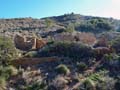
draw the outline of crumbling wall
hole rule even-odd
[[[59,61],[61,59],[57,57],[42,57],[40,58],[20,58],[16,60],[13,60],[11,63],[12,65],[17,66],[23,66],[27,67],[30,66],[30,67],[40,64],[40,63],[49,62]]]
[[[21,35],[17,34],[16,34],[14,38],[15,47],[18,49],[25,51],[36,49],[39,49],[43,47],[46,43],[44,40],[36,38],[37,37],[32,37],[26,36],[28,37],[24,36]]]
[[[44,40],[36,38],[36,49],[39,49],[46,45],[46,42]]]

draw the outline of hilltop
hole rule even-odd
[[[47,25],[52,27],[53,26],[60,27],[58,26],[63,27],[67,27],[67,25],[73,24],[78,31],[82,28],[84,27],[85,28],[84,24],[85,25],[88,25],[90,28],[90,25],[92,25],[95,26],[95,24],[99,24],[95,27],[101,28],[108,29],[106,28],[114,30],[119,31],[120,25],[120,20],[118,20],[111,18],[95,17],[89,16],[85,16],[78,14],[70,13],[72,14],[66,14],[59,16],[48,17],[39,19],[35,19],[30,17],[28,18],[21,18],[5,19],[0,19],[0,30],[27,30],[29,29],[30,31],[35,30],[37,29],[38,31],[41,30],[41,29],[46,27]],[[102,25],[104,25],[105,23],[106,27],[102,27]],[[94,28],[91,26],[91,30],[92,29]],[[55,28],[58,29],[60,28]],[[102,32],[101,30],[100,32]],[[49,24],[51,25],[48,25]]]

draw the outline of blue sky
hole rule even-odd
[[[106,17],[112,17],[120,19],[120,0],[0,0],[0,18],[10,18],[25,17],[42,18],[40,17],[55,16],[62,15],[66,13],[70,13],[73,12],[78,14],[87,15],[97,16]]]

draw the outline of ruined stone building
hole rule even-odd
[[[16,34],[14,38],[15,47],[18,49],[25,51],[32,50],[34,50],[42,48],[46,43],[44,40],[31,36],[27,36],[18,34]]]

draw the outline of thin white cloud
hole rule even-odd
[[[120,0],[108,0],[108,3],[106,3],[106,6],[102,12],[102,16],[107,16],[116,18],[120,19]]]
[[[119,4],[120,2],[120,0],[110,0],[111,2],[115,4]]]

